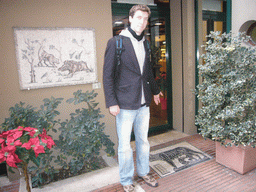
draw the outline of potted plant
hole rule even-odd
[[[20,126],[18,128],[6,131],[3,131],[0,135],[0,163],[6,162],[10,167],[18,168],[18,165],[22,169],[25,177],[27,191],[29,192],[31,191],[29,182],[28,169],[28,165],[31,160],[35,165],[39,166],[41,157],[46,153],[48,153],[51,148],[55,144],[51,137],[46,134],[45,128],[42,133],[36,128],[26,127],[24,128]]]
[[[101,114],[100,109],[94,99],[98,94],[93,91],[92,92],[86,91],[85,93],[80,90],[73,93],[74,97],[67,100],[68,103],[72,103],[75,105],[83,104],[83,109],[77,109],[70,114],[70,118],[61,123],[60,129],[59,139],[55,140],[57,147],[60,151],[60,153],[57,158],[55,162],[62,166],[64,169],[69,171],[73,174],[77,174],[83,167],[91,168],[92,170],[96,170],[98,166],[96,160],[99,158],[101,149],[104,148],[104,150],[108,156],[114,156],[115,152],[114,147],[113,149],[114,143],[110,139],[108,135],[106,135],[104,131],[106,125],[99,120],[105,116]],[[87,108],[85,107],[87,104]]]
[[[35,162],[28,165],[27,170],[31,177],[31,183],[33,188],[37,187],[41,187],[54,181],[74,176],[82,173],[99,169],[103,167],[105,163],[101,156],[101,150],[103,149],[109,157],[115,155],[114,144],[104,132],[105,124],[100,121],[104,117],[101,113],[100,108],[97,108],[98,104],[95,100],[97,93],[87,91],[85,94],[80,90],[73,93],[74,97],[67,100],[68,103],[79,104],[83,103],[87,104],[87,108],[80,104],[84,108],[79,108],[70,114],[70,118],[63,121],[59,120],[55,120],[60,113],[57,108],[63,99],[51,97],[50,99],[44,99],[44,104],[40,106],[40,109],[35,108],[22,102],[19,103],[9,109],[10,115],[1,125],[1,130],[6,131],[1,134],[7,135],[7,133],[12,134],[17,131],[17,127],[30,127],[37,127],[38,131],[36,131],[39,137],[42,133],[45,137],[45,133],[52,131],[59,135],[59,139],[54,141],[56,143],[55,152],[57,151],[57,156],[52,155],[54,150],[49,151],[45,148],[46,153],[38,155],[37,160],[30,155],[30,160]],[[16,179],[20,179],[20,174],[16,168],[11,170],[16,170],[16,174],[12,172],[8,168],[8,178]],[[0,163],[3,162],[1,154],[2,149],[1,146],[2,139],[0,135]],[[29,134],[24,132],[22,138],[22,143],[30,140],[24,140]],[[16,148],[20,151],[21,149],[19,145]],[[16,147],[16,142],[12,144]],[[44,144],[41,141],[39,145]],[[43,138],[39,138],[40,142]],[[59,126],[59,129],[54,128]]]
[[[36,108],[30,105],[26,105],[25,103],[21,102],[18,103],[14,106],[9,109],[10,112],[8,117],[4,119],[6,120],[0,125],[0,131],[7,131],[15,129],[20,126],[23,127],[35,127],[42,133],[45,128],[47,133],[52,131],[57,132],[55,128],[56,124],[59,124],[59,120],[55,120],[60,113],[57,108],[63,99],[61,98],[57,98],[51,97],[50,99],[48,98],[44,99],[42,104],[39,109]],[[56,172],[51,162],[54,157],[52,154],[53,152],[52,149],[49,153],[45,153],[40,159],[40,163],[39,167],[29,163],[28,171],[31,175],[31,180],[32,186],[39,186],[41,182],[45,180],[45,177],[41,177],[41,173],[46,173],[49,177],[53,177]],[[20,178],[20,173],[18,169],[9,169],[7,163],[7,175],[9,180],[12,181]]]
[[[232,36],[232,33],[224,34],[220,35],[220,32],[211,32],[209,36],[210,40],[205,44],[205,54],[202,53],[203,63],[198,66],[202,82],[197,86],[196,93],[198,98],[201,102],[202,106],[196,117],[196,124],[202,136],[216,141],[216,161],[229,167],[242,174],[247,172],[256,167],[256,156],[251,155],[255,152],[256,138],[256,69],[255,63],[256,61],[256,49],[245,44],[251,38],[240,33],[236,36]],[[238,152],[245,154],[249,154],[251,157],[248,159],[238,161]],[[249,165],[249,162],[253,162],[255,165]],[[236,168],[236,164],[243,167]],[[236,150],[235,155],[231,150]],[[223,157],[226,153],[229,157]],[[249,148],[244,149],[247,145]],[[224,149],[228,151],[223,152]]]

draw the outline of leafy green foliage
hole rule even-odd
[[[64,169],[71,171],[75,175],[84,167],[93,170],[98,169],[98,165],[94,163],[100,153],[101,148],[104,147],[107,154],[113,156],[115,152],[113,148],[114,144],[104,132],[105,124],[100,122],[100,119],[104,117],[100,112],[100,108],[96,108],[98,104],[94,100],[98,93],[88,92],[84,93],[80,90],[74,93],[74,97],[67,100],[68,103],[77,105],[81,103],[87,103],[87,108],[78,109],[73,113],[70,114],[70,119],[67,119],[63,122],[56,119],[60,113],[57,108],[62,102],[63,98],[56,98],[52,97],[49,99],[43,99],[44,104],[38,110],[35,108],[22,102],[10,108],[10,117],[6,118],[4,123],[2,125],[2,130],[8,130],[15,129],[19,126],[26,127],[33,127],[37,128],[41,131],[43,131],[43,127],[48,133],[49,130],[56,132],[60,131],[59,140],[55,141],[57,147],[60,151],[59,155],[55,158],[49,150],[45,150],[45,154],[39,154],[38,158],[32,158],[35,156],[32,155],[28,157],[34,164],[29,166],[29,172],[32,173],[32,186],[35,187],[51,182],[58,171],[52,164],[53,161],[57,162]],[[55,129],[58,124],[59,130]]]
[[[212,32],[209,36],[211,38],[205,47],[206,53],[202,55],[204,62],[198,66],[200,74],[202,78],[202,83],[198,85],[196,91],[198,99],[202,102],[202,106],[196,118],[196,123],[199,127],[200,134],[205,137],[218,141],[224,144],[226,139],[232,140],[225,145],[235,144],[236,146],[240,144],[244,145],[255,144],[256,138],[256,71],[256,49],[252,47],[248,47],[243,44],[249,40],[249,37],[240,33],[233,38],[231,33],[227,34],[225,33],[221,35],[219,32]]]
[[[31,178],[32,186],[34,187],[39,186],[39,187],[43,184],[49,183],[53,180],[55,172],[56,173],[58,173],[58,170],[55,169],[54,166],[51,165],[51,163],[55,157],[52,155],[52,151],[46,150],[45,153],[46,151],[45,155],[40,154],[39,156],[39,160],[37,166],[31,166],[29,169],[30,172],[33,172],[33,177]]]
[[[60,122],[54,119],[60,114],[56,109],[63,99],[64,98],[57,98],[51,97],[51,99],[43,99],[44,104],[40,106],[39,110],[29,105],[25,106],[25,103],[21,102],[13,107],[9,108],[10,113],[10,117],[6,118],[4,123],[2,125],[2,130],[8,130],[15,129],[20,126],[25,127],[33,127],[37,128],[42,132],[44,127],[47,132],[50,130],[56,132],[56,129],[54,129],[55,124]],[[29,166],[29,172],[35,172],[35,174],[32,178],[32,186],[40,186],[40,183],[45,183],[44,179],[41,176],[42,173],[47,173],[52,178],[56,170],[51,166],[51,162],[54,157],[51,152],[47,149],[45,154],[40,154],[36,159],[34,153],[30,154],[25,153],[25,148],[22,154],[22,148],[19,155],[30,155],[22,159],[27,159],[32,161],[36,166]],[[26,140],[26,137],[22,138]]]
[[[44,99],[44,104],[40,106],[39,110],[29,105],[25,106],[25,103],[21,102],[13,107],[9,108],[10,113],[10,117],[9,118],[5,118],[5,122],[2,125],[3,130],[8,130],[15,129],[19,126],[26,127],[34,127],[38,128],[42,133],[44,127],[46,131],[52,130],[56,132],[56,129],[53,128],[56,123],[59,123],[54,118],[60,114],[56,109],[63,99],[64,98],[57,98],[51,97],[51,99]]]
[[[103,131],[104,131],[105,125],[104,123],[100,123],[100,119],[104,117],[104,116],[100,114],[100,108],[96,109],[98,104],[93,99],[98,95],[93,91],[84,93],[80,90],[74,93],[74,97],[67,100],[68,103],[74,103],[75,105],[83,102],[87,104],[87,108],[78,109],[73,113],[70,114],[70,119],[65,121],[61,123],[59,139],[55,142],[62,153],[57,157],[56,162],[65,167],[75,174],[80,170],[86,165],[93,165],[93,159],[100,154],[100,149],[105,145],[105,151],[110,155],[114,155],[114,150],[113,148],[114,144]],[[70,163],[66,163],[66,159],[68,159],[71,157]]]

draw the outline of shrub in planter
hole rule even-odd
[[[40,133],[44,133],[44,130],[57,132],[56,125],[60,126],[59,140],[55,140],[56,146],[55,148],[60,150],[60,154],[56,157],[52,155],[52,151],[46,150],[44,154],[37,159],[36,163],[28,165],[28,172],[32,174],[31,181],[32,179],[32,187],[39,187],[45,184],[55,181],[56,175],[58,176],[59,171],[60,170],[53,166],[53,160],[62,166],[62,170],[67,170],[68,173],[72,172],[71,176],[76,175],[81,169],[85,167],[89,170],[94,170],[100,168],[97,163],[100,162],[99,154],[102,147],[104,147],[107,154],[114,155],[114,144],[104,132],[105,127],[104,123],[100,123],[100,119],[104,117],[100,113],[100,109],[96,108],[98,104],[93,99],[98,95],[93,92],[82,93],[82,91],[78,91],[74,93],[74,98],[70,99],[66,102],[71,103],[78,104],[83,102],[87,104],[88,108],[78,109],[73,113],[70,114],[70,118],[63,122],[54,119],[60,114],[56,109],[63,99],[51,97],[51,99],[44,99],[44,103],[38,110],[31,106],[21,102],[10,108],[10,115],[2,125],[2,129],[6,131],[16,129],[20,126],[25,127],[36,127]],[[0,153],[0,158],[4,158],[1,155]]]
[[[210,39],[204,47],[206,52],[202,57],[204,62],[198,66],[200,75],[202,78],[202,82],[198,85],[196,90],[198,99],[202,102],[202,107],[196,117],[196,125],[198,125],[200,133],[203,137],[212,139],[228,146],[234,145],[237,146],[240,144],[244,146],[250,145],[255,146],[256,136],[256,64],[256,47],[247,47],[244,43],[248,41],[250,37],[246,36],[242,33],[240,33],[236,36],[232,36],[232,33],[224,34],[220,35],[220,32],[210,32],[212,33],[208,36]]]
[[[60,112],[56,110],[58,106],[64,98],[57,98],[51,97],[49,100],[48,98],[43,100],[44,104],[40,106],[40,109],[38,110],[30,105],[25,106],[25,103],[21,102],[16,104],[15,106],[10,108],[9,111],[10,111],[10,115],[7,119],[6,117],[4,122],[1,126],[4,131],[15,129],[19,126],[26,127],[35,127],[37,128],[42,132],[44,128],[47,132],[51,130],[55,132],[58,130],[54,129],[54,125],[59,122],[58,121],[54,119],[60,114]]]
[[[72,173],[76,175],[84,166],[91,166],[91,169],[95,169],[96,164],[92,163],[98,158],[101,148],[105,146],[105,150],[108,155],[114,155],[115,152],[113,148],[114,144],[104,132],[105,124],[100,122],[100,119],[104,117],[104,115],[100,114],[100,109],[96,108],[98,104],[94,100],[97,95],[94,91],[84,93],[80,90],[74,93],[74,97],[67,100],[68,103],[74,103],[75,105],[81,103],[85,103],[87,106],[87,108],[78,109],[73,113],[70,114],[70,119],[65,121],[61,123],[59,139],[55,141],[57,146],[60,150],[61,154],[57,158],[56,162],[64,168]],[[66,162],[68,158],[70,161]]]
[[[4,131],[14,130],[21,126],[22,127],[34,127],[38,129],[38,132],[43,133],[45,129],[46,132],[51,131],[49,130],[56,132],[57,130],[53,127],[60,122],[54,119],[60,114],[56,109],[63,99],[61,98],[56,98],[52,97],[43,100],[44,104],[40,106],[40,110],[30,105],[26,105],[22,102],[15,104],[15,106],[9,109],[10,113],[9,117],[5,119],[4,123],[2,123],[1,128]],[[34,176],[32,178],[32,185],[39,185],[45,180],[41,177],[41,173],[46,173],[49,177],[53,177],[53,175],[57,172],[51,164],[51,160],[55,157],[52,155],[52,151],[46,150],[44,154],[39,156],[41,157],[36,160],[38,161],[31,161],[35,163],[28,165],[28,172],[30,173],[34,172]],[[11,167],[9,167],[8,171],[13,172]]]

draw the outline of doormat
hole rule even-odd
[[[182,142],[177,144],[164,148],[150,152],[149,163],[151,168],[161,177],[163,177],[183,170],[192,166],[208,160],[212,159],[212,157],[186,142]]]

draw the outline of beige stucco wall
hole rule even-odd
[[[178,0],[176,1],[170,1],[171,13],[171,47],[172,55],[171,53],[172,65],[172,81],[173,103],[173,129],[189,134],[194,134],[198,132],[195,126],[195,96],[192,91],[195,87],[195,39],[194,16],[194,1],[188,0]]]
[[[236,34],[239,32],[241,26],[246,22],[250,20],[252,20],[256,21],[256,10],[255,12],[256,5],[256,1],[254,0],[242,0],[244,1],[238,0],[232,0],[232,32]]]
[[[103,58],[107,41],[112,35],[112,23],[111,0],[53,0],[1,0],[0,3],[0,84],[0,123],[3,123],[5,117],[7,117],[9,113],[8,109],[21,101],[38,108],[42,104],[43,99],[53,97],[57,98],[61,97],[65,99],[71,98],[74,92],[80,89],[84,91],[92,91],[92,84],[79,85],[75,86],[66,86],[29,90],[20,90],[19,83],[18,70],[16,61],[14,41],[14,36],[12,27],[78,27],[95,28],[96,43],[96,49],[98,76],[98,81],[102,84],[102,80]],[[117,142],[116,132],[114,126],[114,118],[110,115],[105,107],[103,88],[94,90],[99,94],[95,101],[99,102],[99,106],[105,117],[102,121],[106,123],[106,132],[115,143]],[[64,119],[69,118],[69,114],[75,110],[78,106],[67,104],[64,100],[63,104],[58,109],[61,113],[61,118]]]
[[[183,53],[184,71],[183,75],[184,77],[184,132],[191,135],[197,133],[197,129],[195,125],[195,96],[193,92],[195,88],[195,25],[194,23],[195,19],[194,8],[194,1],[188,0],[183,2],[183,8],[183,49],[184,55]]]
[[[182,131],[183,129],[183,108],[182,85],[183,81],[182,70],[182,34],[181,29],[182,31],[181,24],[182,20],[181,19],[181,6],[180,1],[172,1],[170,2],[170,6],[171,12],[170,10],[171,18],[171,51],[172,73],[172,81],[173,103],[173,128],[177,130]]]

